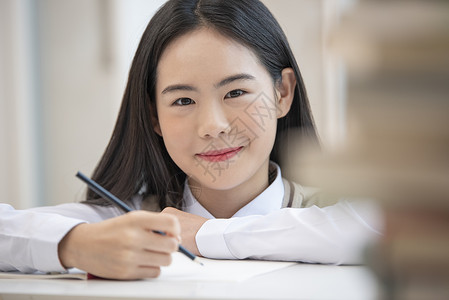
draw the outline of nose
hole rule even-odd
[[[204,104],[197,119],[199,124],[198,129],[198,133],[200,137],[205,138],[218,138],[222,134],[229,133],[231,129],[230,124],[225,111],[220,103],[214,103]]]

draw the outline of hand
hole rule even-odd
[[[198,256],[201,256],[196,243],[195,237],[197,233],[201,227],[208,219],[193,214],[187,213],[182,211],[171,207],[166,207],[162,212],[163,215],[172,215],[176,216],[179,221],[181,225],[181,241],[182,245],[194,254]]]
[[[100,277],[114,279],[136,279],[157,277],[160,273],[160,266],[168,266],[171,262],[171,253],[178,249],[180,226],[176,218],[167,214],[161,214],[143,211],[134,211],[118,217],[91,224],[81,224],[73,228],[61,241],[58,248],[60,261],[66,267],[75,267]],[[156,230],[166,232],[165,236],[152,232]]]

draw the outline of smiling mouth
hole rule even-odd
[[[214,150],[196,154],[196,156],[204,160],[212,162],[216,162],[225,161],[230,159],[239,153],[243,148],[243,146],[240,147],[230,148],[218,150]]]

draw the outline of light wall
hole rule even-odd
[[[0,202],[10,203],[18,209],[39,205],[50,205],[81,200],[86,186],[74,177],[77,170],[90,174],[98,161],[110,137],[118,111],[130,63],[140,37],[150,17],[164,1],[122,0],[1,0],[0,5],[0,127]],[[339,66],[326,53],[326,35],[338,12],[338,1],[318,0],[264,0],[286,32],[299,64],[307,87],[313,111],[321,137],[325,143],[330,142],[344,130]]]

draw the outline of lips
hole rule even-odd
[[[204,160],[212,162],[216,162],[225,161],[230,159],[239,153],[243,148],[244,147],[232,147],[234,148],[229,148],[209,151],[197,154],[195,155],[198,157]]]

